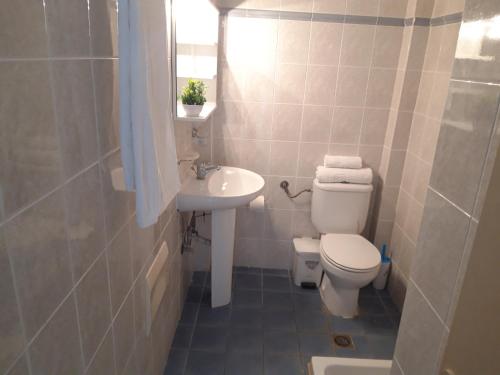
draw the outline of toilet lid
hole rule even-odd
[[[360,235],[346,234],[327,234],[321,237],[321,248],[324,255],[333,263],[345,269],[358,270],[356,271],[369,270],[378,267],[381,261],[381,256],[376,247]]]

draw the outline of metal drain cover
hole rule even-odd
[[[334,335],[333,339],[336,345],[343,348],[347,348],[352,347],[352,340],[350,336],[346,335]]]

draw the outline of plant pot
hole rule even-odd
[[[185,113],[187,117],[198,117],[200,114],[203,108],[203,105],[191,105],[183,104],[183,106]]]

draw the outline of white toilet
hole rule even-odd
[[[319,183],[316,178],[313,183],[313,188],[311,214],[313,224],[321,234],[320,246],[320,261],[325,273],[320,288],[322,300],[332,314],[348,318],[358,315],[358,301],[359,289],[369,284],[376,276],[379,270],[381,262],[381,257],[377,248],[359,234],[363,231],[366,223],[373,186],[369,185],[334,183]]]

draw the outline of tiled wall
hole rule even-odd
[[[440,126],[440,132],[425,201],[421,230],[416,245],[416,252],[412,265],[408,282],[408,290],[396,349],[394,366],[391,374],[418,375],[423,374],[438,374],[443,350],[446,344],[458,296],[460,292],[477,226],[481,224],[480,216],[500,138],[499,127],[500,77],[497,60],[500,56],[500,45],[491,32],[492,19],[500,13],[499,2],[491,1],[466,0],[463,22],[460,31],[444,114]],[[483,298],[490,298],[488,292],[484,290]],[[471,30],[476,30],[472,40]]]
[[[114,189],[110,173],[121,165],[118,132],[118,112],[117,3],[111,0],[35,1],[3,2],[0,16],[0,374],[161,374],[182,304],[183,264],[179,249],[179,218],[172,203],[155,226],[142,230],[135,225],[134,195]],[[145,336],[145,272],[163,240],[168,242],[170,253],[166,272],[170,275],[167,292],[152,330],[153,336]]]
[[[393,268],[390,280],[391,294],[400,307],[402,307],[411,264],[416,248],[426,195],[426,189],[430,176],[442,116],[444,109],[460,22],[460,14],[463,9],[463,3],[455,1],[442,8],[441,2],[436,2],[433,7],[417,2],[412,10],[416,17],[431,15],[431,27],[415,25],[405,30],[397,82],[394,89],[400,92],[393,96],[393,111],[391,115],[382,158],[382,178],[383,184],[376,231],[375,242],[379,247],[382,243],[387,243],[393,259]],[[437,24],[446,13],[444,25]],[[427,14],[424,11],[427,7],[431,13]]]
[[[321,1],[310,1],[282,2],[280,12],[259,12],[232,11],[221,17],[219,87],[220,99],[212,123],[210,144],[198,148],[206,159],[212,159],[218,163],[251,169],[263,175],[266,181],[266,211],[261,213],[250,212],[245,208],[238,210],[238,228],[235,259],[236,264],[241,265],[286,268],[290,266],[291,239],[295,236],[318,236],[310,220],[310,193],[292,203],[279,188],[279,181],[288,180],[292,191],[311,187],[316,166],[322,163],[324,154],[361,155],[367,165],[378,171],[381,157],[403,32],[402,24],[397,26],[377,25],[377,16],[404,18],[406,10],[405,1],[398,2],[397,6],[390,6],[387,1],[374,1],[369,3]],[[237,6],[247,8],[274,9],[269,2],[247,4],[239,2]],[[311,19],[311,12],[333,13],[338,16]],[[345,23],[344,14],[371,16],[367,18],[352,17]],[[221,6],[226,8],[232,5],[225,2]],[[370,235],[370,223],[365,234]]]

